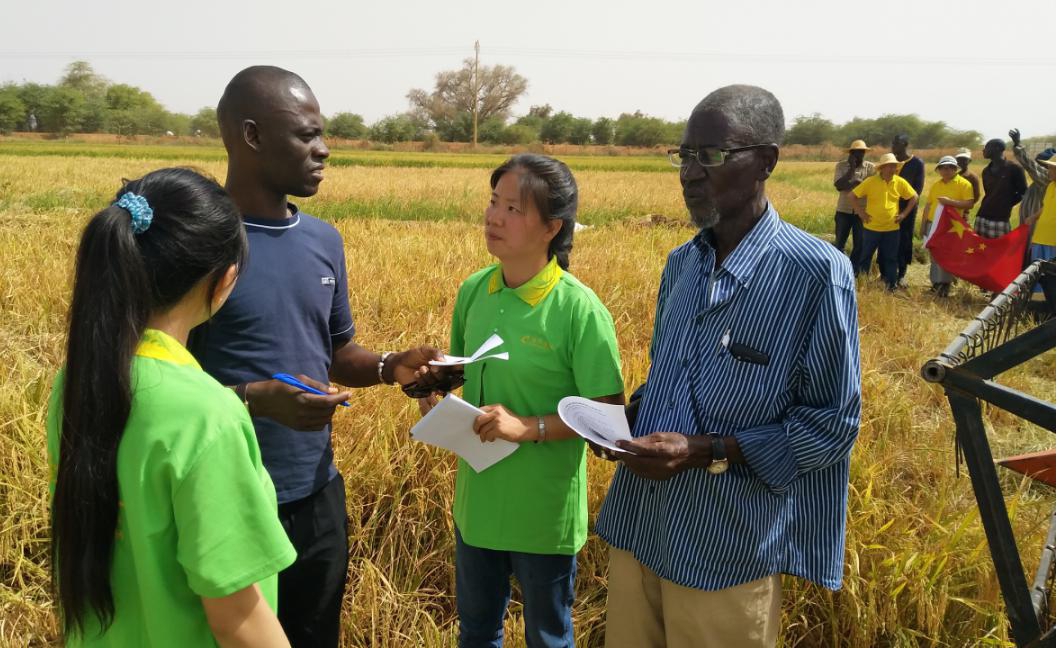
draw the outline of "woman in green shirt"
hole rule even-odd
[[[517,577],[523,594],[526,641],[529,648],[573,645],[571,613],[577,554],[587,537],[586,444],[556,415],[558,400],[572,394],[611,403],[624,403],[623,384],[613,319],[594,292],[568,273],[578,199],[576,183],[566,164],[547,156],[525,154],[512,157],[491,174],[492,196],[483,221],[488,251],[500,261],[471,275],[460,287],[453,313],[450,353],[468,356],[493,334],[501,336],[510,360],[488,360],[465,367],[464,398],[486,412],[473,425],[482,442],[504,439],[521,445],[511,456],[479,473],[460,459],[453,512],[456,528],[456,589],[460,626],[460,646],[502,646],[503,620],[510,595],[510,575]],[[420,402],[424,413],[436,402],[435,397]]]
[[[205,374],[184,347],[189,331],[219,309],[231,291],[247,248],[241,217],[222,187],[189,169],[161,169],[124,185],[112,205],[94,215],[84,230],[77,255],[64,369],[57,375],[49,406],[47,425],[52,497],[52,561],[61,623],[67,646],[290,646],[275,616],[276,574],[296,557],[277,518],[275,491],[263,467],[251,420],[238,397]]]

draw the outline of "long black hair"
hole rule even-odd
[[[98,618],[102,630],[112,624],[115,611],[110,579],[119,502],[116,461],[118,448],[132,405],[131,361],[151,313],[175,305],[201,280],[209,281],[207,295],[211,296],[231,264],[243,265],[247,247],[239,210],[220,185],[188,168],[165,168],[126,183],[116,196],[131,192],[145,199],[154,212],[147,230],[134,234],[131,212],[115,203],[94,215],[84,229],[77,254],[72,299],[70,305],[58,465],[52,511],[52,585],[56,589],[64,634],[83,633],[90,615]]]
[[[561,229],[549,243],[548,258],[556,257],[561,268],[567,270],[569,266],[569,256],[572,249],[578,203],[578,188],[574,177],[566,164],[552,157],[536,154],[519,154],[510,158],[492,172],[490,180],[491,188],[495,189],[501,177],[510,170],[521,171],[519,184],[522,200],[528,199],[533,203],[544,220],[553,219],[562,221]]]

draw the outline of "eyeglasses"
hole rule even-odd
[[[690,166],[691,160],[695,160],[701,167],[714,167],[723,165],[727,157],[734,153],[747,150],[777,146],[770,143],[731,148],[709,147],[697,149],[682,147],[675,149],[668,149],[667,154],[670,162],[674,167],[683,168]]]

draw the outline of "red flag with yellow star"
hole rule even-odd
[[[936,262],[949,273],[987,290],[1000,293],[1022,272],[1024,256],[1030,233],[1026,224],[997,239],[987,239],[976,234],[960,213],[950,206],[945,206],[926,244]]]

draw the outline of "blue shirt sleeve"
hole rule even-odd
[[[343,247],[339,246],[336,252],[335,287],[329,321],[329,327],[332,343],[336,347],[353,338],[355,334],[355,329],[351,314],[348,293],[347,272]]]
[[[830,285],[823,294],[800,366],[803,377],[797,395],[797,405],[790,407],[781,423],[744,430],[735,435],[747,464],[772,492],[783,493],[799,475],[824,468],[844,460],[850,452],[859,431],[861,408],[861,381],[856,299],[853,288]]]

